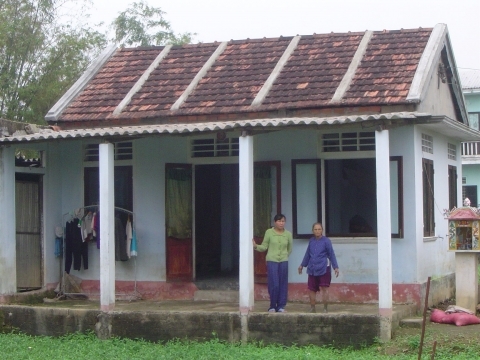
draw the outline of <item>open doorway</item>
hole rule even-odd
[[[213,165],[196,165],[195,170],[195,264],[196,282],[208,280],[231,279],[238,280],[239,256],[239,233],[238,229],[239,215],[239,197],[238,164],[217,164]]]
[[[43,272],[42,265],[41,221],[42,197],[42,179],[41,175],[16,173],[15,194],[16,200],[16,255],[17,291],[21,292],[25,291],[38,289],[42,287]]]

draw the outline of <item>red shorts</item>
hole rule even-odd
[[[331,283],[331,267],[327,265],[327,269],[326,273],[320,276],[308,275],[308,289],[315,292],[319,291],[320,286],[321,287],[329,287]]]

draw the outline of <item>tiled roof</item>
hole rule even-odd
[[[298,45],[263,103],[267,108],[276,108],[284,106],[295,107],[318,105],[328,105],[342,79],[363,36],[363,32],[356,34],[333,34],[308,36],[302,37]]]
[[[294,109],[328,108],[408,104],[406,99],[420,59],[433,29],[421,29],[373,32],[358,65],[350,75],[348,71],[366,33],[337,33],[301,36],[299,42],[292,47],[292,37],[230,41],[216,58],[214,54],[219,47],[220,43],[173,46],[131,98],[117,115],[113,112],[165,47],[119,49],[103,66],[90,82],[54,122],[62,123],[86,121],[125,124],[130,119],[137,121],[177,116],[263,112]],[[258,105],[251,105],[269,78],[273,83]],[[342,81],[349,83],[340,100],[333,105],[332,98]],[[206,72],[194,87],[191,83],[203,67]],[[185,99],[175,111],[171,107],[183,95]],[[279,67],[280,59],[286,59],[286,63]],[[184,94],[189,85],[194,90]]]
[[[480,215],[476,212],[476,209],[468,207],[461,207],[463,208],[458,208],[452,211],[448,217],[449,220],[476,220],[480,219]]]
[[[362,103],[375,104],[382,103],[391,104],[404,102],[408,94],[411,83],[421,56],[429,38],[431,30],[402,30],[400,31],[375,32],[370,42],[364,57],[354,77],[351,85],[345,96],[344,104],[358,104]]]
[[[62,113],[62,120],[83,120],[104,119],[114,111],[117,106],[148,67],[162,49],[162,47],[153,47],[151,48],[125,49],[118,50],[106,63],[93,79],[67,109]]]

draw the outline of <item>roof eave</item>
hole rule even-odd
[[[243,120],[239,120],[197,123],[167,124],[158,124],[116,127],[82,129],[54,131],[50,130],[39,133],[28,135],[23,134],[15,136],[0,138],[0,145],[8,145],[14,143],[39,142],[45,142],[86,138],[103,138],[148,136],[153,135],[171,135],[190,134],[240,129],[251,130],[279,130],[286,127],[294,128],[342,126],[352,124],[368,124],[369,126],[390,124],[398,122],[403,123],[410,121],[414,123],[427,121],[431,116],[430,114],[411,112],[400,112],[396,113],[371,114],[357,115],[314,117],[285,117]]]
[[[83,90],[94,77],[112,55],[116,52],[118,45],[116,44],[112,44],[103,51],[92,63],[74,84],[55,104],[48,112],[45,117],[46,122],[53,122],[57,121],[65,109]]]
[[[433,116],[432,118],[427,118],[422,122],[417,124],[427,127],[431,128],[435,132],[439,133],[462,142],[467,141],[480,141],[480,131],[471,128],[467,125],[460,122],[452,119],[446,116]]]
[[[447,26],[444,24],[437,24],[432,31],[429,39],[420,59],[408,94],[406,100],[415,103],[420,103],[425,98],[428,88],[428,84],[436,67],[435,66],[438,62],[440,58],[442,49],[447,35]]]

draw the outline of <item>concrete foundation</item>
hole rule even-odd
[[[309,314],[309,304],[292,303],[288,305],[288,313],[267,313],[268,302],[256,302],[256,310],[244,316],[238,310],[238,304],[191,301],[149,302],[144,301],[132,302],[117,302],[115,311],[101,312],[98,302],[84,301],[64,301],[54,303],[41,304],[37,306],[11,305],[0,306],[0,318],[4,317],[3,325],[9,329],[14,328],[31,335],[59,336],[68,333],[94,331],[101,340],[114,336],[135,339],[139,338],[151,341],[166,341],[179,338],[202,341],[214,338],[229,342],[262,342],[266,344],[299,345],[332,345],[336,347],[358,347],[371,344],[381,336],[381,318],[378,314],[378,305],[330,304],[328,313]],[[415,305],[395,305],[390,326],[392,330],[399,326],[400,319],[415,314]]]

